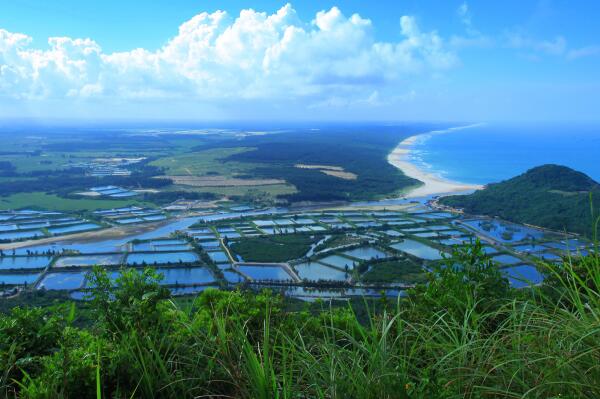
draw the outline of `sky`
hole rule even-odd
[[[368,1],[353,0],[280,2],[276,1],[106,0],[101,2],[23,0],[0,2],[0,119],[146,120],[255,121],[525,121],[598,122],[600,98],[600,2],[593,0],[570,1],[548,0],[465,1],[411,0]]]

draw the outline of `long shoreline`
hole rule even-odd
[[[410,156],[411,148],[421,134],[417,134],[409,137],[399,143],[397,147],[389,154],[387,159],[389,163],[401,170],[407,176],[418,180],[424,184],[412,189],[404,195],[407,198],[414,198],[423,197],[431,195],[438,195],[472,191],[483,189],[482,185],[464,183],[445,179],[432,173],[422,170],[410,160]],[[470,126],[457,127],[439,131],[430,132],[424,134],[433,134],[448,133],[452,131],[474,127],[480,125],[468,125]]]

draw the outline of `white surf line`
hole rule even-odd
[[[437,130],[426,133],[418,134],[411,136],[400,142],[396,148],[388,155],[387,159],[389,163],[398,168],[407,176],[422,181],[422,185],[411,190],[404,196],[407,198],[412,198],[469,191],[482,189],[483,185],[476,185],[453,181],[423,170],[410,161],[410,154],[411,148],[418,139],[424,137],[436,134],[444,134],[459,130],[482,126],[485,123],[480,123],[463,126],[453,127],[442,130]]]

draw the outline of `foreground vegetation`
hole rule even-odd
[[[559,268],[548,268],[547,285],[525,290],[513,290],[478,244],[458,250],[405,298],[383,298],[367,303],[370,312],[360,315],[352,305],[335,307],[324,303],[290,311],[281,297],[268,291],[260,293],[207,290],[192,302],[173,301],[153,271],[123,273],[115,288],[101,268],[94,271],[93,299],[81,305],[56,305],[46,308],[16,308],[0,318],[0,384],[4,396],[39,398],[133,397],[350,398],[444,398],[465,397],[598,398],[600,394],[600,260],[597,256],[567,260]]]

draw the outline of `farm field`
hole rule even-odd
[[[143,206],[148,205],[136,200],[114,200],[92,199],[81,199],[63,198],[53,194],[49,194],[37,192],[15,194],[5,197],[0,195],[0,210],[27,208],[44,209],[60,211],[91,211],[99,209],[110,209],[119,207],[136,206]]]

